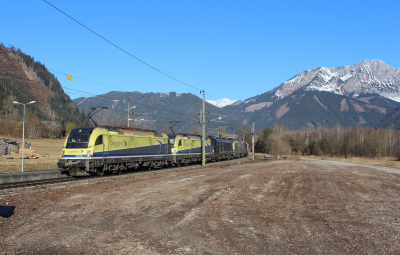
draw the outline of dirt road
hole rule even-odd
[[[323,161],[282,161],[188,170],[180,172],[161,173],[133,178],[124,178],[102,182],[40,189],[9,194],[0,194],[0,205],[10,204],[16,207],[14,215],[8,218],[0,218],[0,254],[215,254],[400,254],[400,174],[377,170],[362,166],[350,166]]]

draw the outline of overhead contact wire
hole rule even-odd
[[[119,92],[123,92],[132,93],[128,91],[121,91],[120,88],[115,87],[108,85],[107,85],[93,81],[86,79],[78,77],[74,75],[72,75],[72,77],[89,82],[103,86],[117,90]],[[162,103],[164,102],[161,101],[156,98],[152,98],[144,95],[145,94],[140,94],[139,96],[147,99],[151,99]],[[48,70],[65,75],[70,75],[72,74],[67,74],[56,70],[50,69],[48,67]],[[132,96],[128,99],[131,99],[133,95],[130,95]],[[182,112],[181,114],[183,114]]]
[[[184,82],[175,78],[160,70],[142,60],[123,49],[105,38],[89,28],[70,16],[47,1],[46,0],[42,0],[66,16],[80,25],[91,32],[96,35],[102,39],[115,47],[128,55],[134,58],[138,61],[149,67],[158,72],[182,84],[198,90],[202,90],[198,88]]]
[[[71,90],[77,92],[85,94],[97,96],[114,100],[121,100],[119,99],[102,95],[98,95],[93,93],[83,91],[70,88],[66,87],[62,87],[65,89]],[[137,104],[147,107],[166,112],[169,112],[182,115],[192,117],[193,119],[193,116],[179,112],[168,110],[167,110],[160,108],[140,103],[137,103]],[[41,82],[43,81],[37,81],[31,80],[27,78],[17,76],[9,73],[5,71],[0,70],[0,72],[1,72],[11,77],[24,80],[31,82],[43,83]],[[117,110],[112,110],[115,111],[119,111]],[[9,77],[5,77],[4,78],[8,78]],[[0,77],[1,78],[3,78],[3,77]]]
[[[140,103],[134,103],[140,105],[141,105],[145,107],[153,108],[153,109],[162,111],[167,112],[169,112],[182,115],[193,117],[193,116],[186,114],[181,113],[179,112],[168,110],[167,110],[160,108],[144,104]],[[94,93],[87,92],[74,89],[66,87],[63,88],[77,92],[84,93],[91,95],[97,96],[114,100],[121,100],[119,99],[107,96],[94,94]]]

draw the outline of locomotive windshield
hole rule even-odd
[[[68,137],[67,142],[66,148],[88,148],[88,144],[90,137],[91,134],[94,128],[76,128],[72,130],[71,131]]]
[[[168,136],[170,143],[171,148],[175,147],[174,146],[174,142],[175,142],[176,135],[168,135]]]

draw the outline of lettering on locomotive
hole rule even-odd
[[[128,145],[126,144],[128,143],[124,140],[120,141],[110,141],[110,146],[113,147],[120,147]]]

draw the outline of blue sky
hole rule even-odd
[[[331,68],[358,63],[366,59],[380,59],[395,68],[400,67],[400,19],[398,15],[400,1],[207,1],[152,1],[122,1],[47,0],[52,4],[94,31],[148,64],[177,79],[207,92],[206,99],[218,100],[225,97],[230,99],[241,100],[269,91],[302,71],[323,66]],[[58,78],[64,87],[96,94],[103,94],[114,89],[77,79],[79,77],[116,88],[121,91],[193,93],[200,96],[199,91],[168,78],[112,46],[68,18],[42,0],[2,1],[0,12],[0,41],[6,46],[13,45],[46,65]],[[92,95],[64,89],[73,98]],[[65,76],[54,71],[71,74],[74,80],[67,81]]]

